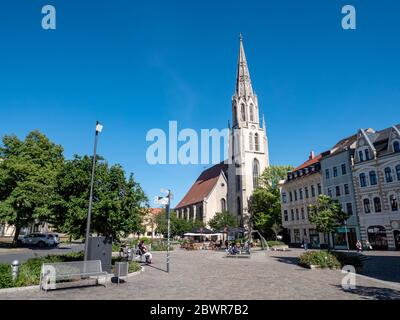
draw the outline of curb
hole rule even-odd
[[[0,289],[0,294],[14,293],[16,292],[32,290],[39,290],[39,285],[34,285],[36,286],[17,287],[10,288]],[[141,270],[131,273],[129,273],[127,277],[129,278],[140,274],[144,272],[145,270],[146,269],[142,266],[141,265]],[[112,277],[115,276],[111,273],[107,276],[109,276],[107,283],[112,283]]]

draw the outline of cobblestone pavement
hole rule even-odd
[[[309,270],[297,266],[295,261],[300,251],[294,250],[287,252],[255,252],[250,259],[225,258],[225,254],[221,252],[203,251],[186,251],[178,249],[171,253],[171,266],[169,274],[165,272],[165,253],[153,253],[154,265],[145,267],[145,272],[130,278],[128,282],[120,285],[112,284],[107,289],[102,286],[52,291],[45,295],[36,290],[11,293],[0,293],[0,299],[75,299],[79,300],[90,299],[175,299],[229,299],[234,300],[245,299],[308,299],[315,300],[319,299],[330,300],[363,299],[400,299],[400,286],[396,284],[390,284],[357,276],[357,289],[350,291],[345,291],[340,287],[343,276],[339,270]]]

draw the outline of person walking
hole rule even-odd
[[[357,240],[356,244],[357,252],[361,252],[362,250],[362,242],[361,244],[360,240]]]

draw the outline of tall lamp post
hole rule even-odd
[[[89,246],[88,241],[89,243],[90,229],[91,216],[92,210],[93,190],[95,171],[96,160],[98,137],[103,128],[103,127],[98,120],[96,123],[95,139],[94,146],[93,161],[92,166],[91,181],[90,188],[89,205],[87,218],[86,235],[85,242],[85,246],[84,261],[88,261],[88,254]]]
[[[157,204],[161,204],[166,206],[167,230],[167,248],[166,267],[168,274],[170,270],[170,204],[172,197],[172,195],[171,190],[166,190],[162,189],[161,192],[163,192],[167,193],[167,197],[156,197],[155,201]]]

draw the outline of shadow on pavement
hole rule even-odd
[[[341,287],[342,286],[336,285],[334,286],[338,288],[343,291],[347,293],[351,293],[357,295],[358,295],[366,299],[385,300],[400,300],[400,291],[394,289],[386,288],[371,287],[361,286],[357,286],[356,289],[352,289],[346,290]]]
[[[362,270],[360,274],[371,277],[377,279],[387,281],[396,282],[400,283],[400,256],[374,256],[370,255],[372,256],[368,256],[367,255],[368,259],[364,261],[364,265]]]
[[[275,259],[279,262],[295,265],[298,265],[298,258],[296,257],[280,257],[272,256],[270,257]]]

